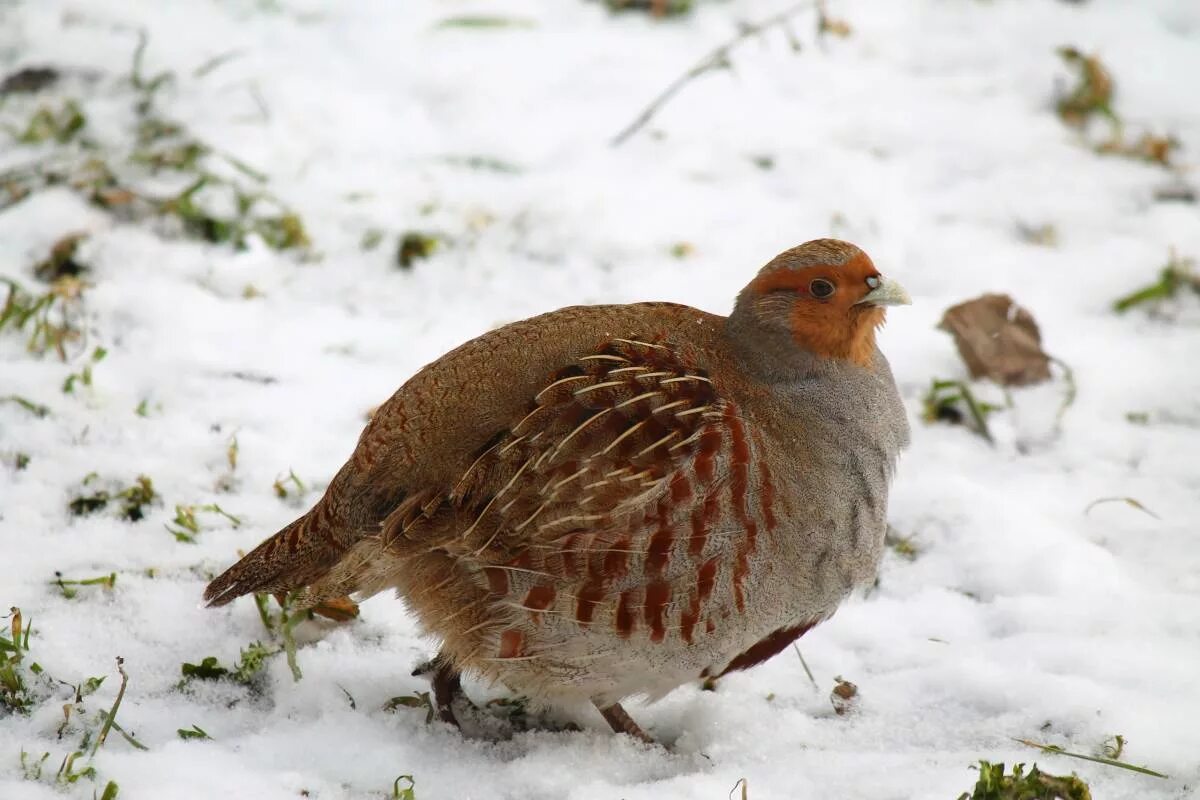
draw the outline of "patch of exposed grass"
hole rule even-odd
[[[203,658],[198,664],[185,662],[181,666],[181,673],[185,679],[210,680],[217,680],[230,674],[230,670],[220,665],[216,656],[209,656]]]
[[[112,488],[99,489],[89,494],[81,494],[68,501],[68,508],[73,515],[80,516],[91,514],[106,509],[110,503],[119,503],[119,516],[130,521],[141,521],[145,516],[145,508],[160,499],[149,476],[139,475],[133,484],[122,486],[109,482]],[[91,473],[82,480],[82,486],[87,488],[99,479],[97,473]]]
[[[211,504],[189,505],[176,504],[175,509],[175,518],[164,526],[175,538],[179,542],[194,544],[197,536],[201,530],[201,524],[196,514],[216,514],[229,520],[234,528],[238,528],[242,522],[239,518],[223,510],[218,504]]]
[[[1081,131],[1085,129],[1093,119],[1104,119],[1110,123],[1110,137],[1094,147],[1096,153],[1106,155],[1115,155],[1173,168],[1173,156],[1182,144],[1176,136],[1144,132],[1135,140],[1131,141],[1126,138],[1122,121],[1114,109],[1115,83],[1111,74],[1095,54],[1087,55],[1071,45],[1058,48],[1058,54],[1075,73],[1075,85],[1067,92],[1059,95],[1056,105],[1057,113],[1064,123]]]
[[[154,97],[158,90],[175,79],[170,71],[165,71],[151,77],[144,76],[143,64],[146,50],[149,44],[149,38],[146,31],[139,31],[138,43],[133,53],[129,81],[131,85],[139,95],[139,113],[145,114],[149,111],[153,103]]]
[[[111,591],[115,586],[118,575],[114,572],[105,575],[81,579],[73,579],[63,578],[62,573],[56,572],[54,580],[50,584],[58,587],[63,597],[67,599],[72,599],[78,596],[80,587],[98,586]]]
[[[509,723],[514,729],[525,730],[530,729],[530,720],[529,699],[523,696],[493,698],[486,703],[486,708],[492,712],[495,716]]]
[[[424,709],[426,713],[426,724],[432,724],[436,712],[429,692],[416,691],[409,695],[393,697],[384,704],[383,711],[392,712],[401,707],[405,708]]]
[[[439,159],[446,164],[473,170],[505,174],[519,174],[524,171],[522,167],[512,162],[492,156],[482,155],[449,155]]]
[[[994,764],[987,761],[980,761],[979,768],[980,776],[972,792],[964,792],[957,800],[1091,800],[1090,788],[1077,776],[1061,777],[1041,772],[1035,764],[1027,775],[1024,771],[1024,764],[1014,764],[1011,774],[1005,774],[1005,765],[1001,763]]]
[[[48,752],[43,753],[40,759],[33,760],[28,752],[21,750],[19,760],[22,771],[23,779],[27,781],[40,781],[42,777],[45,762],[49,759],[50,753]]]
[[[940,422],[965,426],[989,442],[995,444],[987,423],[987,415],[1003,407],[979,401],[965,382],[957,380],[944,380],[935,378],[923,399],[923,418],[927,423]]]
[[[62,392],[68,394],[74,393],[76,382],[86,387],[91,387],[93,378],[92,371],[93,365],[97,364],[107,356],[107,349],[97,346],[93,351],[88,361],[84,363],[80,371],[68,374],[62,386]]]
[[[219,680],[226,679],[247,686],[252,685],[261,673],[270,657],[283,653],[295,682],[301,680],[302,676],[297,660],[293,628],[300,622],[310,617],[307,612],[291,610],[291,597],[286,597],[279,604],[278,613],[272,612],[269,606],[269,595],[261,594],[254,597],[265,628],[272,641],[268,644],[257,640],[241,650],[238,663],[231,668],[223,666],[215,656],[204,657],[199,663],[185,663],[181,665],[182,680],[178,687],[183,688],[190,680]]]
[[[436,27],[440,29],[472,29],[485,30],[508,29],[528,29],[536,27],[536,23],[529,19],[517,17],[493,15],[464,15],[447,18],[438,22]]]
[[[83,751],[74,751],[65,756],[55,777],[55,783],[62,785],[71,785],[84,778],[95,781],[97,773],[94,767],[89,765],[79,770],[75,767],[76,761],[84,756]]]
[[[416,800],[415,787],[415,781],[411,775],[401,775],[394,781],[392,792],[392,800]],[[403,781],[406,785],[402,786]]]
[[[275,494],[279,499],[288,499],[294,491],[297,497],[302,496],[306,491],[305,485],[290,467],[287,476],[276,479],[272,487]]]
[[[16,141],[23,144],[40,144],[49,141],[65,144],[72,141],[87,124],[86,117],[77,101],[68,98],[58,106],[44,105],[38,108],[32,115],[21,131],[15,134]]]
[[[307,253],[311,243],[301,217],[262,188],[268,177],[233,156],[222,153],[190,133],[186,127],[163,116],[155,107],[159,89],[176,79],[171,72],[143,75],[143,62],[148,40],[141,36],[126,85],[130,104],[124,113],[136,133],[131,142],[83,140],[87,120],[82,101],[66,99],[60,108],[45,105],[19,126],[7,125],[16,142],[50,150],[43,159],[0,174],[0,210],[45,187],[55,185],[69,187],[124,222],[154,222],[161,231],[243,250],[255,236],[272,249]],[[160,175],[188,185],[180,192],[163,197],[141,187]],[[196,196],[204,188],[204,199]]]
[[[180,738],[184,740],[200,740],[207,739],[211,740],[213,738],[205,731],[194,724],[190,728],[186,729],[182,728],[178,729],[177,733]]]
[[[435,234],[410,231],[402,235],[399,242],[396,257],[396,263],[402,269],[410,269],[417,261],[429,258],[438,247],[440,240]]]
[[[252,236],[256,236],[274,250],[307,249],[311,243],[304,226],[298,215],[281,205],[276,199],[264,192],[256,190],[249,191],[235,183],[209,173],[203,173],[177,195],[154,201],[158,215],[166,220],[173,220],[186,237],[214,244],[228,244],[239,250],[246,249]],[[233,213],[220,214],[210,209],[225,204],[232,205]]]
[[[24,663],[30,648],[29,641],[32,627],[25,623],[20,608],[12,607],[7,617],[9,624],[0,628],[0,715],[11,713],[28,713],[38,700],[30,685],[31,677],[42,674],[42,669],[36,662]]]
[[[1139,306],[1147,305],[1153,310],[1157,310],[1164,301],[1175,298],[1185,290],[1189,290],[1195,294],[1200,296],[1200,275],[1196,272],[1194,259],[1178,256],[1172,249],[1165,266],[1161,268],[1157,281],[1137,289],[1113,302],[1113,310],[1122,313]]]
[[[190,680],[216,680],[227,679],[243,685],[251,685],[261,673],[269,657],[282,651],[282,647],[266,645],[257,641],[251,643],[240,651],[239,660],[232,668],[227,668],[220,664],[217,658],[213,656],[204,657],[199,663],[182,663],[181,668],[182,680],[180,686],[185,686]]]
[[[366,252],[374,251],[382,242],[384,237],[384,230],[377,228],[369,228],[364,231],[360,240],[360,249]]]
[[[885,545],[902,558],[909,561],[914,561],[921,552],[915,543],[913,536],[902,536],[893,528],[889,526],[885,538]]]
[[[605,5],[613,12],[636,11],[645,11],[658,18],[675,17],[688,14],[692,11],[694,4],[693,0],[604,0]]]
[[[11,402],[20,406],[38,418],[45,418],[51,413],[48,406],[32,401],[24,397],[16,395],[11,395],[4,397],[0,397],[0,402]]]
[[[20,611],[14,608],[10,616],[11,639],[0,632],[0,713],[6,710],[29,714],[34,705],[50,700],[56,693],[62,701],[62,720],[56,731],[57,742],[65,742],[70,734],[79,735],[59,764],[57,771],[51,777],[44,769],[52,754],[44,751],[39,758],[21,750],[20,761],[23,778],[28,781],[51,782],[61,787],[73,785],[84,779],[99,784],[97,769],[90,763],[114,730],[133,748],[143,750],[149,749],[116,721],[127,688],[128,677],[120,657],[115,660],[122,681],[111,707],[89,714],[85,701],[103,685],[106,676],[91,677],[73,684],[52,677],[34,662],[26,667],[18,665],[29,648],[29,625],[22,626]],[[92,794],[102,800],[115,800],[120,789],[114,781],[107,781]],[[16,681],[22,688],[14,695],[9,693],[10,668],[15,666],[28,673],[16,673]],[[36,693],[28,687],[34,677],[40,684]],[[17,696],[22,702],[14,707],[4,702]]]
[[[0,283],[7,284],[8,292],[0,312],[0,333],[7,331],[25,336],[27,351],[39,356],[53,350],[63,362],[68,358],[67,345],[81,340],[83,334],[82,301],[85,284],[77,278],[67,276],[56,279],[44,293],[32,293],[12,279],[0,277]]]
[[[136,134],[136,148],[129,157],[131,162],[145,167],[153,174],[163,171],[197,172],[203,159],[212,153],[211,148],[201,142],[190,137],[182,126],[153,115],[146,115],[139,121]]]

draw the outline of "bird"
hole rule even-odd
[[[715,678],[762,663],[830,616],[848,595],[874,581],[883,549],[889,488],[900,453],[910,441],[907,416],[889,365],[875,341],[888,307],[912,302],[899,283],[882,275],[864,251],[845,240],[817,239],[786,250],[767,262],[739,294],[727,318],[669,301],[568,307],[496,328],[453,349],[417,372],[374,412],[351,455],[314,506],[209,583],[203,597],[213,607],[253,592],[289,593],[296,609],[393,590],[441,647],[431,664],[436,715],[455,726],[463,674],[495,682],[553,709],[593,705],[615,732],[655,742],[620,704],[633,696],[652,701],[691,681]]]

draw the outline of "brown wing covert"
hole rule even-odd
[[[507,561],[526,549],[583,531],[614,529],[667,492],[671,476],[679,465],[704,455],[705,447],[720,439],[706,441],[705,430],[720,421],[723,407],[708,376],[662,345],[628,339],[615,339],[556,373],[531,401],[530,411],[509,430],[500,432],[481,448],[475,459],[448,493],[403,504],[384,524],[384,546],[403,538],[417,542],[434,529],[445,531],[443,514],[455,516],[456,539],[430,542],[431,546],[486,562]],[[557,571],[572,573],[571,555],[565,554]]]

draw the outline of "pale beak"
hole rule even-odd
[[[878,286],[866,294],[857,304],[868,304],[880,306],[907,305],[912,303],[911,298],[905,289],[898,283],[880,275]]]

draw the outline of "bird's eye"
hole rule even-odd
[[[832,295],[835,291],[835,287],[833,283],[825,279],[818,278],[813,280],[809,285],[809,291],[812,296],[819,299],[825,299]]]
[[[869,288],[872,289],[878,288],[880,284],[880,280],[878,276],[870,276],[866,278],[866,283]]]

